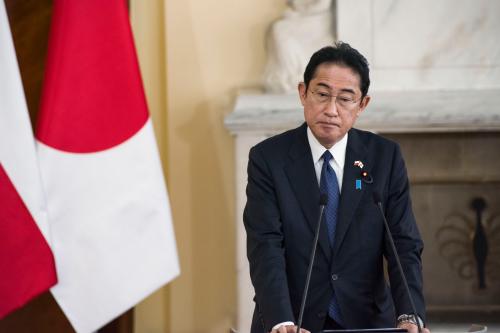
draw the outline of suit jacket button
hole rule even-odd
[[[322,312],[324,311],[317,313],[317,317],[321,319],[326,317],[326,312]]]
[[[338,275],[337,274],[333,274],[332,276],[332,280],[334,281],[338,280]]]

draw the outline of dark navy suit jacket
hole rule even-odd
[[[349,133],[334,248],[330,248],[325,225],[321,230],[302,326],[314,333],[322,329],[327,313],[328,306],[334,292],[338,300],[346,328],[363,328],[394,327],[397,314],[412,313],[410,305],[384,230],[384,224],[379,211],[373,200],[373,191],[381,193],[383,205],[419,315],[425,320],[424,300],[422,295],[421,254],[423,246],[412,211],[407,174],[399,146],[395,143],[372,133],[351,129]],[[273,326],[281,322],[297,320],[316,225],[319,215],[319,202],[320,194],[307,135],[307,125],[299,127],[268,139],[253,147],[250,152],[248,167],[247,203],[244,212],[244,222],[247,234],[247,253],[250,265],[251,278],[255,291],[255,307],[251,333],[269,332]],[[362,181],[361,189],[356,189],[356,180],[362,180],[361,169],[353,164],[359,160],[372,178],[372,183]],[[388,262],[389,287],[384,278],[383,259],[385,255]]]

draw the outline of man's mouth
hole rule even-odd
[[[324,127],[340,127],[340,125],[335,123],[327,122],[320,121],[319,123],[318,121],[318,124]]]

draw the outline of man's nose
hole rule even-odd
[[[336,97],[334,96],[332,96],[325,106],[325,110],[324,112],[329,116],[338,116],[338,107],[336,103]]]

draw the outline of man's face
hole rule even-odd
[[[361,100],[360,79],[359,75],[348,67],[336,64],[328,63],[323,63],[317,67],[314,77],[310,82],[307,91],[304,83],[299,83],[299,94],[304,110],[305,119],[313,134],[324,147],[330,148],[344,136],[354,124],[360,113],[365,109],[369,102],[370,97],[366,96]]]

